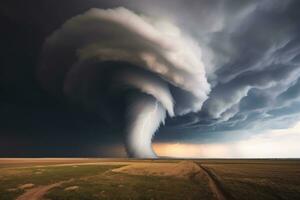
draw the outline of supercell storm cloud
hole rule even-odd
[[[85,99],[95,98],[93,94],[109,90],[110,96],[105,98],[114,98],[114,94],[120,95],[124,91],[124,101],[128,101],[127,111],[123,114],[126,119],[127,145],[128,152],[134,157],[156,157],[151,147],[151,142],[153,135],[161,123],[165,120],[166,112],[171,117],[188,113],[200,111],[203,103],[207,98],[210,88],[206,78],[204,65],[201,59],[201,50],[195,41],[187,37],[175,26],[165,21],[158,21],[138,15],[124,8],[116,8],[107,10],[93,9],[66,22],[63,26],[47,39],[44,51],[43,64],[40,75],[51,79],[43,78],[44,84],[51,88],[51,83],[60,83],[65,95],[71,98],[75,95],[81,101],[85,104]],[[106,78],[106,87],[101,90],[91,90],[91,84],[101,84],[102,78]],[[186,96],[184,100],[178,99],[171,93],[177,93],[177,89]],[[56,80],[60,76],[64,80]],[[92,100],[97,103],[102,100],[97,100]]]
[[[47,93],[97,113],[112,124],[121,125],[121,130],[128,155],[133,157],[150,158],[157,156],[152,147],[152,138],[162,141],[199,140],[211,137],[209,133],[220,132],[219,137],[226,131],[238,131],[249,130],[256,134],[257,130],[290,127],[300,119],[300,2],[296,0],[249,0],[245,1],[223,0],[209,0],[191,1],[177,0],[171,1],[149,0],[123,1],[116,0],[103,3],[90,2],[85,10],[62,19],[60,25],[52,29],[44,40],[38,60],[37,75],[38,82]],[[240,139],[238,133],[234,139]]]

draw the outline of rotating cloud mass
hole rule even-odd
[[[207,80],[204,63],[201,59],[201,49],[197,43],[173,24],[167,21],[162,21],[138,15],[124,8],[107,9],[92,9],[67,21],[60,29],[56,31],[46,40],[42,57],[42,64],[39,71],[40,79],[45,87],[51,91],[63,91],[63,95],[71,99],[75,99],[88,106],[92,102],[100,108],[96,110],[101,114],[101,101],[109,95],[113,96],[118,94],[122,91],[135,91],[125,93],[126,105],[124,116],[127,138],[126,143],[127,151],[131,157],[148,158],[157,157],[151,146],[153,135],[165,119],[167,114],[171,117],[199,111],[207,98],[210,91],[210,86]],[[177,98],[176,93],[185,94],[185,98]],[[100,85],[95,90],[95,85]]]

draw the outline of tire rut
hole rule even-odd
[[[209,186],[211,190],[215,196],[218,200],[227,200],[225,193],[216,177],[215,176],[210,170],[200,164],[198,164],[201,169],[202,169],[204,173],[207,177],[209,181]]]

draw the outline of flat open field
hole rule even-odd
[[[116,199],[170,199],[174,200],[191,199],[214,199],[219,200],[233,199],[240,200],[247,199],[251,200],[256,199],[266,200],[271,199],[280,199],[295,200],[300,199],[300,160],[142,160],[120,159],[51,159],[45,158],[43,159],[0,159],[0,200],[36,200],[40,199],[49,200],[77,200]]]

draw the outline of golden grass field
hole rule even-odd
[[[284,199],[289,200],[300,199],[300,160],[187,160],[144,160],[122,159],[67,159],[63,158],[57,159],[43,158],[45,159],[0,159],[0,200],[85,200],[108,199],[170,199],[174,200],[191,199],[199,200],[204,199],[214,199],[219,200],[228,199],[241,200],[246,199],[253,200]]]

